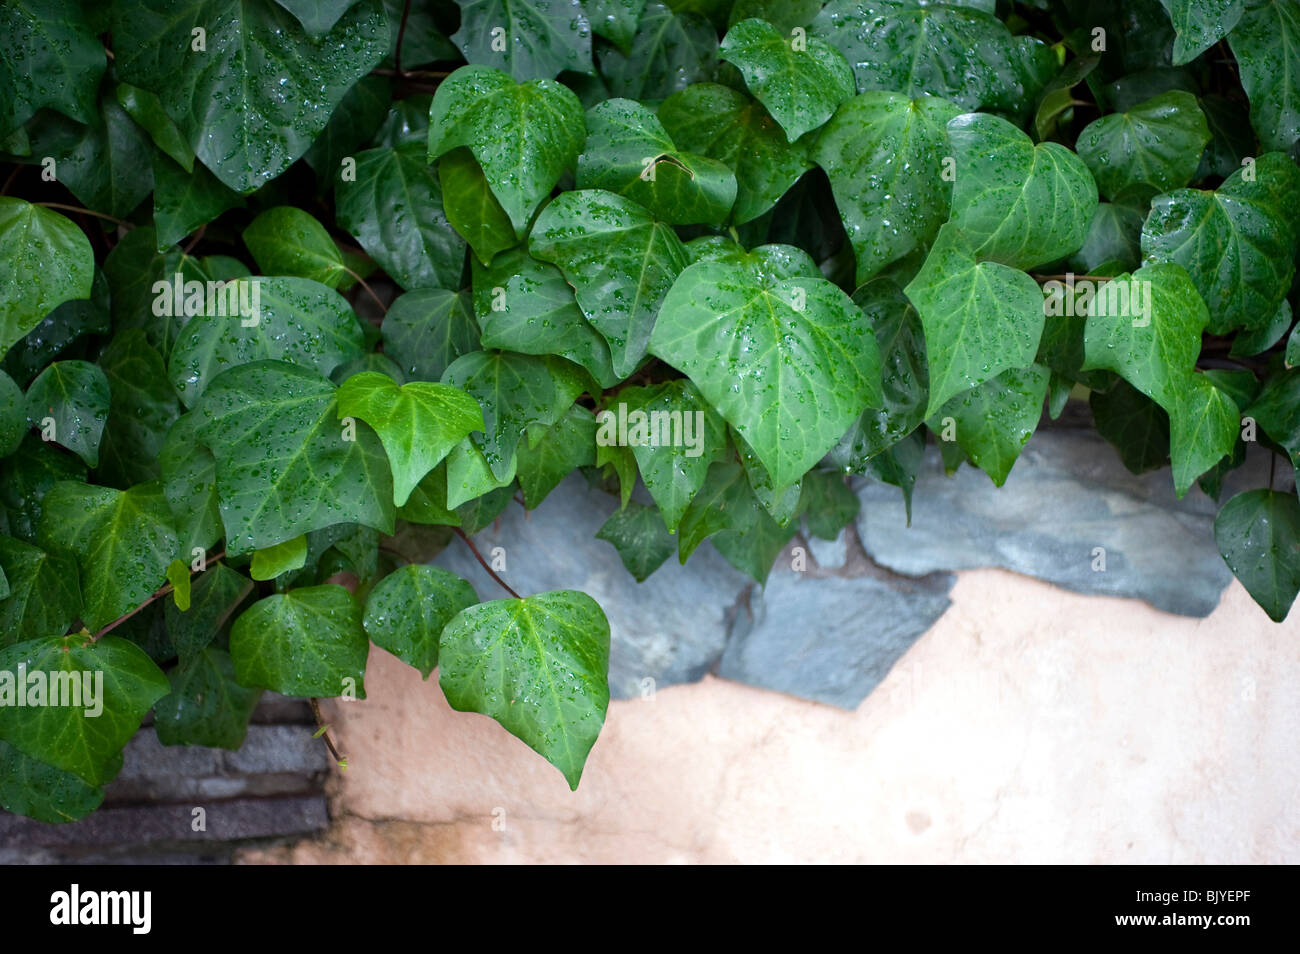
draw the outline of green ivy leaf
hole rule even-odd
[[[44,496],[55,483],[64,480],[85,481],[87,474],[86,466],[76,457],[42,441],[36,434],[29,434],[24,439],[17,454],[0,462],[0,500],[4,505],[10,534],[28,542],[36,542]]]
[[[90,123],[95,115],[96,96],[106,63],[105,50],[95,34],[82,5],[74,0],[15,0],[0,7],[0,88],[8,92],[0,100],[0,135],[5,135],[18,128],[44,107],[51,107],[79,122]]]
[[[270,689],[293,697],[333,697],[353,693],[357,699],[365,698],[363,681],[369,645],[362,623],[361,607],[347,589],[334,583],[295,589],[261,599],[242,613],[234,622],[229,640],[236,681],[245,687]]]
[[[1170,412],[1171,435],[1170,452],[1176,493],[1181,498],[1197,479],[1234,449],[1240,425],[1238,407],[1230,396],[1212,383],[1204,374],[1194,374],[1179,394],[1177,409]]]
[[[430,109],[428,156],[429,162],[456,148],[468,147],[478,162],[492,190],[514,226],[516,238],[523,238],[534,210],[557,183],[562,173],[574,165],[586,135],[581,104],[570,90],[548,78],[518,84],[501,71],[480,65],[460,68],[440,83]]]
[[[632,501],[609,517],[597,532],[596,537],[614,546],[625,568],[638,582],[642,582],[658,569],[676,549],[677,544],[673,534],[669,532],[657,507],[645,505]]]
[[[483,347],[536,355],[553,354],[564,357],[584,367],[602,387],[613,387],[620,379],[614,372],[609,347],[605,340],[587,320],[578,306],[573,290],[555,266],[533,259],[522,246],[497,256],[488,266],[473,265],[473,297],[475,314],[482,329],[481,342]]]
[[[1126,309],[1121,296],[1100,295],[1094,299],[1085,329],[1085,369],[1105,368],[1116,372],[1172,415],[1177,414],[1181,391],[1188,386],[1201,346],[1201,336],[1210,316],[1185,271],[1176,265],[1147,265],[1130,276],[1119,276],[1111,282],[1121,289],[1125,286],[1131,291]],[[1149,316],[1134,306],[1131,290],[1142,289]]]
[[[1244,0],[1159,0],[1169,15],[1176,32],[1173,53],[1173,63],[1178,66],[1188,63],[1229,34],[1235,27],[1245,9]]]
[[[947,400],[1012,368],[1026,367],[1033,362],[1044,323],[1043,295],[1031,276],[1000,263],[978,261],[964,236],[950,224],[943,227],[920,272],[904,290],[920,316],[928,355],[930,392],[925,417],[930,418]]]
[[[137,730],[147,710],[169,690],[165,676],[142,650],[127,640],[109,635],[93,643],[82,634],[64,637],[50,636],[17,644],[0,651],[0,672],[12,679],[0,678],[0,697],[10,695],[0,707],[0,739],[33,759],[74,774],[94,787],[106,782],[120,767],[119,753]],[[80,698],[82,705],[32,705],[30,696],[26,707],[16,705],[17,675],[25,671],[28,694],[33,676],[40,672],[39,681],[48,686],[47,703],[57,690],[60,699],[70,703]],[[91,701],[71,687],[84,689],[87,677],[91,678]]]
[[[119,217],[128,216],[154,187],[148,138],[107,90],[101,98],[99,110],[87,126],[56,115],[44,114],[32,124],[32,147],[37,156],[54,158],[57,177],[85,207]]]
[[[394,517],[392,479],[379,439],[366,427],[356,427],[352,440],[338,420],[334,385],[311,370],[276,361],[258,361],[233,368],[213,379],[197,408],[201,421],[197,429],[197,438],[213,450],[217,463],[217,484],[228,552],[239,553],[280,543],[307,532],[343,522],[359,523],[392,534]]]
[[[607,405],[601,416],[597,444],[629,446],[648,490],[658,506],[667,530],[675,531],[687,507],[705,481],[711,463],[726,451],[726,430],[722,420],[689,379],[678,379],[646,387],[626,387],[618,393],[618,403]]]
[[[595,466],[596,424],[592,411],[574,404],[557,423],[546,429],[541,429],[536,440],[531,440],[518,448],[517,476],[527,509],[535,509],[568,474],[577,468]]]
[[[328,33],[347,10],[355,4],[358,0],[276,0],[279,5],[294,14],[307,32],[314,36]]]
[[[1146,211],[1145,203],[1140,210],[1127,202],[1100,202],[1093,216],[1084,242],[1070,259],[1070,266],[1081,274],[1092,275],[1112,275],[1134,270],[1141,265],[1141,233]]]
[[[165,157],[155,153],[153,165],[155,187],[154,196],[154,220],[157,231],[157,249],[163,252],[200,227],[213,221],[229,209],[243,207],[244,198],[223,184],[202,164],[196,165],[192,173],[186,173],[177,165]]]
[[[64,633],[80,614],[82,602],[76,565],[70,557],[56,551],[47,551],[12,537],[0,536],[0,568],[7,579],[9,592],[0,602],[0,647],[39,638],[45,635]]]
[[[398,506],[405,504],[416,484],[444,458],[449,451],[472,431],[485,429],[483,414],[474,398],[457,388],[440,383],[416,382],[401,386],[385,375],[373,372],[365,372],[348,378],[339,389],[337,403],[339,417],[358,417],[373,427],[384,447],[393,475],[393,501]]]
[[[585,762],[603,724],[609,699],[608,676],[610,637],[608,620],[594,600],[578,591],[562,590],[516,599],[493,600],[461,611],[443,631],[440,653],[440,685],[452,709],[486,713],[562,771],[571,789],[576,790]]]
[[[1287,452],[1296,471],[1300,476],[1300,417],[1296,413],[1296,408],[1300,406],[1300,372],[1289,371],[1277,374],[1269,379],[1256,399],[1243,411],[1243,417],[1254,418],[1260,429]]]
[[[613,47],[600,55],[600,71],[608,86],[610,95],[641,101],[662,99],[682,90],[691,84],[713,78],[718,44],[717,33],[709,23],[689,13],[678,14],[658,0],[651,0],[645,7],[627,53]]]
[[[792,36],[762,19],[741,20],[730,27],[719,49],[719,56],[739,68],[749,89],[783,128],[789,141],[793,142],[805,133],[821,126],[831,117],[840,103],[855,94],[854,72],[838,49],[818,37]]]
[[[1270,349],[1280,341],[1292,327],[1293,315],[1290,302],[1284,299],[1273,318],[1267,325],[1252,331],[1243,331],[1235,336],[1229,355],[1234,358],[1258,355]]]
[[[565,192],[545,208],[534,228],[528,245],[534,257],[555,263],[575,290],[577,301],[587,319],[605,338],[610,347],[614,372],[621,378],[631,374],[645,356],[654,324],[667,292],[688,261],[684,247],[670,227],[658,221],[641,205],[603,190]]]
[[[835,540],[847,525],[855,520],[860,510],[861,504],[859,499],[846,483],[843,474],[814,470],[805,475],[802,484],[801,498],[798,508],[810,533],[824,540]]]
[[[135,122],[148,133],[155,146],[182,168],[187,173],[192,172],[195,156],[192,148],[175,123],[166,112],[159,97],[154,93],[126,83],[117,83],[115,94],[118,103]]]
[[[584,5],[594,33],[609,40],[624,53],[629,51],[641,17],[646,5],[646,0],[584,0]]]
[[[171,692],[155,705],[155,729],[162,745],[197,745],[237,750],[243,745],[251,715],[261,696],[261,690],[245,688],[236,681],[233,663],[229,654],[217,648],[207,648],[181,661],[168,675]]]
[[[461,27],[451,38],[468,63],[500,69],[512,75],[515,80],[552,79],[563,70],[591,74],[591,27],[580,0],[456,0],[461,12]]]
[[[812,22],[809,34],[826,39],[846,56],[854,71],[858,91],[892,90],[913,98],[928,94],[948,99],[969,110],[984,109],[1017,114],[1029,109],[1046,78],[1041,74],[1050,56],[1044,43],[1029,37],[1015,37],[988,9],[976,9],[970,4],[916,0],[831,0]]]
[[[308,549],[308,536],[304,534],[281,543],[254,551],[249,569],[249,575],[256,581],[265,581],[274,579],[286,573],[302,568],[307,563]]]
[[[221,562],[209,566],[192,580],[190,606],[186,611],[169,603],[163,607],[167,630],[182,662],[200,653],[212,643],[225,627],[234,613],[254,591],[254,584],[246,577]]]
[[[480,602],[473,587],[461,577],[437,567],[412,564],[400,568],[383,579],[370,593],[367,599],[363,620],[365,631],[373,642],[419,670],[426,680],[438,663],[440,639],[447,624],[463,610]]]
[[[1148,261],[1177,263],[1185,268],[1213,316],[1208,331],[1221,335],[1237,328],[1255,329],[1267,324],[1274,316],[1293,278],[1300,207],[1300,169],[1282,154],[1270,153],[1258,158],[1252,166],[1237,170],[1214,191],[1183,189],[1157,196],[1142,231],[1142,249]]]
[[[1113,200],[1125,189],[1138,185],[1148,186],[1160,192],[1184,186],[1195,176],[1203,152],[1212,137],[1195,95],[1177,89],[1157,96],[1125,111],[1104,116],[1086,126],[1079,135],[1076,147],[1080,158],[1086,163],[1103,195]]]
[[[27,416],[29,424],[43,431],[43,435],[78,455],[91,467],[98,466],[100,442],[110,409],[110,391],[107,377],[98,366],[79,360],[53,362],[31,384],[27,393]]]
[[[25,396],[22,390],[7,373],[0,371],[0,457],[7,457],[18,449],[29,428]]]
[[[816,463],[835,443],[865,406],[881,403],[880,359],[871,327],[850,298],[824,278],[781,278],[766,285],[755,285],[750,274],[740,266],[703,261],[684,270],[665,299],[650,343],[653,353],[690,377],[710,404],[745,437],[779,486],[791,484]]]
[[[65,217],[19,199],[0,195],[0,246],[7,251],[0,259],[0,354],[7,352],[55,308],[67,300],[90,298],[95,261],[90,244],[84,233]]]
[[[731,218],[738,224],[749,222],[771,209],[811,165],[808,155],[808,139],[789,144],[781,128],[762,106],[739,91],[713,83],[697,83],[666,99],[659,107],[658,116],[666,131],[680,148],[724,163],[733,171],[738,185]]]
[[[261,212],[243,232],[243,240],[263,274],[294,276],[313,280],[334,290],[347,274],[340,251],[324,227],[311,214],[292,206],[277,206]]]
[[[997,486],[1002,486],[1022,449],[1038,425],[1047,391],[1049,372],[1038,364],[1022,369],[1010,369],[966,392],[954,396],[939,409],[929,423],[932,430],[941,431],[945,420],[951,417],[955,423],[956,441],[975,465],[986,472]]]
[[[1116,448],[1125,467],[1135,475],[1161,467],[1169,460],[1170,438],[1170,426],[1168,414],[1157,404],[1121,378],[1109,391],[1092,391],[1089,395],[1089,402],[1098,432]]]
[[[1264,149],[1290,152],[1300,137],[1300,88],[1293,78],[1300,74],[1300,10],[1292,0],[1250,0],[1239,22],[1228,35],[1228,42],[1240,71],[1241,81],[1249,97],[1251,122]]]
[[[128,486],[159,477],[158,459],[168,430],[180,414],[180,402],[168,379],[162,358],[149,342],[143,329],[133,328],[120,332],[99,357],[99,365],[108,384],[111,398],[100,454],[99,477],[109,483]]]
[[[348,89],[378,64],[387,51],[389,34],[381,0],[359,0],[324,37],[307,36],[288,12],[272,0],[195,0],[179,8],[168,0],[126,0],[113,5],[111,31],[116,38],[132,37],[131,44],[119,44],[115,65],[124,81],[155,92],[187,138],[198,158],[234,191],[248,194],[282,172],[306,151]],[[198,54],[191,49],[194,29],[203,29],[207,48]]]
[[[448,366],[461,356],[480,349],[479,331],[468,295],[434,288],[413,290],[398,297],[390,307],[384,319],[381,330],[385,353],[397,363],[408,379],[438,381]]]
[[[654,217],[669,224],[702,224],[725,219],[735,200],[737,190],[736,177],[723,163],[705,156],[679,151],[653,112],[637,102],[613,98],[599,104],[587,113],[587,143],[578,160],[576,182],[577,189],[602,189],[628,198],[647,208]]]
[[[1295,494],[1259,489],[1244,492],[1232,498],[1220,511],[1215,522],[1215,536],[1218,547],[1226,563],[1254,599],[1276,623],[1286,618],[1300,588],[1300,503]]]
[[[1069,255],[1082,245],[1098,201],[1095,182],[1081,159],[1065,147],[1051,142],[1034,145],[1027,135],[1003,119],[987,114],[966,114],[949,121],[947,131],[955,159],[951,223],[966,234],[979,258],[1026,270]]]
[[[512,223],[493,193],[486,177],[471,152],[464,147],[451,150],[438,160],[438,176],[444,198],[444,208],[448,221],[468,243],[479,263],[489,264],[497,254],[514,246],[517,241]]]
[[[343,174],[344,162],[368,144],[386,118],[392,101],[393,85],[389,77],[372,74],[363,78],[350,88],[333,112],[327,125],[303,156],[304,161],[316,172],[318,182],[322,188],[329,182],[339,181]],[[423,140],[423,134],[415,137],[416,141]],[[427,101],[423,113],[427,118]],[[411,36],[408,23],[407,41]],[[409,103],[408,99],[398,103]],[[412,65],[407,60],[405,66]]]
[[[512,487],[517,473],[518,459],[517,453],[512,451],[500,477],[496,476],[484,455],[472,441],[467,439],[457,446],[449,453],[446,464],[447,478],[447,506],[460,512],[464,506],[494,491]]]
[[[348,302],[336,292],[308,278],[249,278],[232,282],[221,295],[228,301],[258,301],[257,313],[246,319],[235,308],[211,309],[190,319],[178,336],[169,364],[169,378],[184,402],[191,407],[196,406],[216,376],[227,369],[265,359],[289,362],[327,377],[340,364],[357,358],[363,353],[363,333]]]
[[[531,425],[549,426],[556,423],[584,390],[593,389],[578,366],[554,356],[528,356],[508,352],[478,351],[459,358],[443,374],[443,383],[460,388],[477,400],[483,411],[482,437],[476,432],[470,436],[473,446],[481,452],[492,473],[498,481],[504,481],[516,463],[516,449],[525,429]],[[452,472],[449,465],[449,485]]]
[[[201,419],[197,413],[192,412],[179,417],[167,433],[160,451],[158,461],[164,483],[164,494],[172,511],[182,553],[191,553],[194,548],[207,549],[224,535],[216,486],[216,463],[213,453],[198,441],[197,432]]]
[[[336,184],[337,223],[357,238],[363,247],[403,289],[455,286],[460,280],[467,244],[452,228],[444,214],[441,189],[434,169],[427,164],[422,146],[412,143],[393,148],[371,149],[356,155],[356,181],[342,180]]]
[[[55,484],[44,498],[38,540],[43,548],[73,553],[79,563],[84,603],[82,617],[90,631],[95,633],[150,597],[165,577],[167,567],[178,554],[178,541],[160,480],[138,485],[125,491],[68,481]]]
[[[48,823],[61,823],[81,819],[99,807],[105,794],[102,788],[90,785],[74,774],[33,759],[0,740],[0,803],[6,810]],[[117,774],[110,769],[105,775]]]
[[[812,157],[827,172],[844,227],[856,255],[858,284],[864,283],[886,265],[931,242],[949,214],[952,186],[941,176],[944,158],[950,153],[946,127],[960,109],[942,98],[929,97],[913,100],[893,92],[867,92],[844,103],[818,137]]]

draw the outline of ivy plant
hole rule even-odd
[[[1293,324],[1300,225],[1300,5],[1299,0],[798,0],[191,0],[9,0],[0,9],[0,806],[50,822],[81,818],[98,806],[132,735],[151,710],[162,743],[239,747],[260,693],[363,699],[371,643],[439,682],[451,706],[491,716],[577,784],[607,713],[610,628],[601,606],[578,590],[516,593],[472,541],[508,507],[536,508],[571,471],[610,494],[614,512],[599,532],[638,581],[708,541],[759,585],[796,532],[834,538],[857,514],[849,474],[896,484],[909,506],[925,445],[937,444],[947,468],[976,467],[1001,486],[1037,425],[1074,401],[1135,473],[1168,466],[1173,489],[1221,501],[1214,534],[1227,565],[1268,615],[1282,621],[1300,589],[1300,500],[1282,475],[1300,469],[1300,332]],[[468,547],[502,588],[489,599],[429,560],[446,546]],[[1274,461],[1268,484],[1222,493],[1252,442]]]

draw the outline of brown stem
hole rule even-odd
[[[188,257],[190,252],[194,247],[202,238],[205,232],[207,223],[203,223],[194,234],[191,240],[182,250],[182,255]]]
[[[13,170],[7,178],[4,184],[0,189],[0,195],[7,194],[9,188],[14,180],[23,168],[23,166],[19,164],[15,164]]]
[[[404,35],[410,10],[410,0],[405,0],[404,4],[397,37],[394,58],[395,71],[396,75],[400,77],[404,75],[401,68],[401,57]]]
[[[327,726],[323,720],[318,699],[313,697],[309,700],[319,732],[318,734],[323,738],[334,761],[342,767],[346,768],[346,760],[339,752],[329,734]]]
[[[50,202],[39,202],[35,204],[45,207],[79,213],[86,214],[110,221],[118,225],[129,229],[134,228],[133,224],[107,214],[101,213],[82,207]]]
[[[357,273],[351,269],[344,266],[344,270],[364,289],[380,308],[382,312],[386,315],[388,306],[382,301],[364,279]]]
[[[139,605],[116,619],[91,636],[92,643],[97,641],[107,633],[138,613],[157,600],[173,592],[174,586],[169,583],[161,587]],[[223,559],[225,555],[224,550],[205,562],[205,568]]]
[[[497,574],[484,559],[470,537],[458,527],[453,527],[452,529],[467,545],[482,567],[491,577],[495,581],[513,597],[517,599],[523,598],[506,583]]]

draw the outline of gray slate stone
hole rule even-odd
[[[956,578],[940,573],[921,579],[901,578],[889,573],[854,576],[818,576],[790,571],[787,562],[777,564],[763,590],[754,589],[750,601],[751,614],[738,614],[719,669],[721,677],[853,710],[884,678],[897,660],[951,605],[947,595]]]
[[[615,497],[589,487],[580,475],[574,473],[558,486],[537,509],[527,514],[513,503],[503,512],[498,525],[489,526],[473,538],[481,553],[490,562],[493,547],[505,548],[506,569],[498,574],[522,596],[559,589],[578,589],[593,597],[605,611],[611,626],[610,689],[614,698],[641,697],[644,679],[653,679],[656,688],[700,679],[721,657],[726,637],[728,613],[750,580],[730,566],[706,541],[684,567],[672,556],[641,585],[627,572],[612,545],[593,536],[617,505]],[[482,599],[497,599],[507,594],[484,572],[463,542],[455,538],[433,562],[468,579]]]
[[[867,481],[857,491],[863,505],[856,524],[864,549],[875,561],[899,573],[917,576],[940,570],[999,567],[1042,579],[1078,593],[1135,597],[1170,613],[1202,618],[1212,612],[1232,578],[1213,540],[1213,521],[1219,505],[1194,486],[1182,501],[1176,498],[1168,468],[1135,477],[1124,468],[1115,450],[1093,431],[1045,427],[1030,440],[1003,487],[997,488],[984,473],[964,464],[951,479],[944,475],[937,448],[930,446],[915,488],[910,529],[907,525],[901,494],[895,487]],[[1254,454],[1246,466],[1230,475],[1222,499],[1247,486],[1267,486],[1267,462]],[[1093,570],[1095,547],[1105,548],[1105,572]]]

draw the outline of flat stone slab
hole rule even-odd
[[[764,589],[751,593],[750,614],[738,614],[718,672],[722,677],[847,709],[856,709],[908,649],[949,607],[948,593],[956,578],[947,573],[918,579],[902,579],[892,575],[814,576],[777,566]]]
[[[1125,470],[1114,449],[1092,430],[1044,427],[1031,438],[1003,487],[997,488],[984,473],[966,464],[946,478],[936,446],[929,447],[914,492],[911,524],[908,528],[901,494],[895,486],[865,481],[858,490],[862,506],[856,525],[866,553],[883,566],[902,574],[917,576],[939,571],[995,566],[1045,580],[1075,592],[1138,598],[1163,611],[1200,618],[1212,613],[1232,577],[1213,540],[1213,521],[1219,506],[1195,485],[1181,501],[1176,497],[1168,468],[1136,476]],[[1268,486],[1266,454],[1253,454],[1247,464],[1228,476],[1222,500],[1247,487]]]

